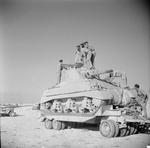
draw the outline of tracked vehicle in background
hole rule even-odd
[[[141,131],[148,131],[150,126],[150,120],[147,119],[147,117],[144,117],[144,110],[142,106],[136,102],[136,97],[134,94],[132,89],[128,86],[126,74],[114,70],[98,71],[93,65],[89,67],[89,64],[85,57],[83,57],[82,63],[68,64],[63,64],[62,60],[59,61],[59,68],[58,81],[56,85],[44,91],[40,103],[40,110],[44,120],[45,127],[48,129],[55,129],[59,130],[64,129],[68,127],[74,127],[80,124],[98,124],[100,132],[104,137],[110,137],[123,136],[133,134],[140,130]],[[88,56],[87,53],[83,56]],[[79,50],[81,52],[83,51]],[[88,50],[85,51],[88,52]]]

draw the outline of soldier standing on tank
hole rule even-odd
[[[141,89],[140,86],[141,85],[135,84],[133,89],[133,93],[134,93],[136,98],[135,98],[139,105],[141,105],[143,110],[143,115],[146,119],[147,117],[146,105],[147,103],[148,97],[146,93],[145,94],[144,90]]]
[[[81,51],[83,55],[83,60],[84,64],[86,64],[87,58],[87,54],[89,50],[88,46],[88,42],[87,41],[85,42],[81,44],[80,43],[81,49]]]
[[[94,64],[96,53],[95,49],[91,46],[88,46],[88,48],[86,54],[86,64],[89,66],[87,67],[91,69],[92,67],[94,70],[95,66],[95,62]]]
[[[90,48],[89,46],[89,50],[87,56],[87,60],[89,60],[92,66],[92,68],[95,68],[95,62],[94,64],[96,53],[95,49],[91,46]]]
[[[84,58],[83,60],[84,56],[81,50],[81,46],[79,45],[78,44],[77,49],[75,55],[75,64],[82,65],[83,67],[84,62]]]
[[[83,54],[84,64],[87,68],[92,69],[90,68],[95,68],[94,62],[96,54],[95,50],[91,45],[90,47],[87,41],[81,44],[81,50]]]

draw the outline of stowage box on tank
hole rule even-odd
[[[140,94],[136,88],[130,88],[127,83],[127,79],[126,74],[111,69],[103,71],[98,71],[95,67],[95,59],[96,53],[95,49],[88,44],[88,42],[84,42],[77,46],[75,57],[75,64],[64,64],[62,60],[59,61],[58,80],[56,85],[49,89],[45,90],[41,98],[40,105],[41,114],[46,128],[49,129],[55,129],[60,130],[65,128],[69,126],[74,126],[80,123],[99,124],[99,129],[101,134],[105,137],[112,137],[130,135],[142,130],[144,131],[148,131],[150,126],[150,120],[147,119],[146,112],[146,103],[149,97],[144,93]],[[144,102],[139,103],[140,98]]]

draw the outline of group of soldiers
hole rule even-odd
[[[82,43],[79,45],[77,45],[77,49],[75,55],[75,64],[81,64],[86,67],[90,69],[95,68],[94,63],[95,58],[96,54],[96,53],[95,49],[91,46],[90,47],[87,41],[83,43]]]

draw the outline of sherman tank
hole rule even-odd
[[[105,137],[113,137],[129,135],[136,133],[139,131],[149,131],[150,122],[145,115],[146,111],[143,105],[140,104],[137,100],[137,94],[135,94],[134,89],[130,88],[127,83],[127,79],[126,74],[112,69],[101,71],[97,70],[94,63],[95,57],[95,49],[94,49],[88,45],[88,42],[84,42],[78,46],[76,53],[75,62],[74,64],[64,64],[62,59],[59,61],[58,80],[55,86],[49,88],[43,92],[40,103],[40,109],[46,129],[52,129],[61,130],[66,128],[73,127],[77,126],[81,124],[94,124],[99,126],[99,130],[101,134]],[[147,100],[147,95],[144,94],[140,99]]]

